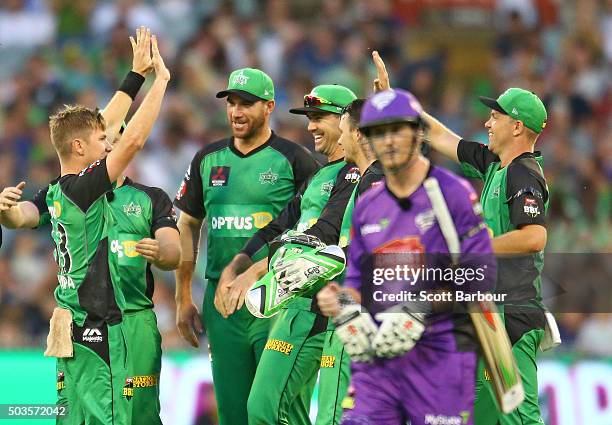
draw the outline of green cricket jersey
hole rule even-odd
[[[169,196],[161,189],[143,185],[126,178],[123,185],[115,189],[109,197],[109,203],[114,220],[114,224],[108,231],[108,235],[110,247],[110,267],[113,280],[123,294],[124,304],[120,305],[122,312],[128,313],[154,307],[152,299],[154,287],[154,282],[150,263],[135,251],[135,246],[140,239],[147,238],[154,238],[156,230],[166,227],[177,229],[176,222],[176,216]]]
[[[349,164],[341,159],[327,164],[320,169],[312,178],[305,182],[297,193],[276,218],[265,227],[259,230],[246,244],[241,251],[252,258],[265,246],[287,230],[292,229],[314,235],[326,243],[337,243],[342,215],[346,207],[352,191],[359,179],[358,169],[353,164]]]
[[[485,222],[495,237],[529,224],[545,225],[544,217],[548,206],[548,189],[541,165],[542,157],[539,152],[522,154],[505,167],[500,167],[500,159],[483,144],[461,140],[458,146],[457,153],[462,169],[467,176],[481,178],[484,182],[481,200]],[[497,292],[508,294],[505,302],[509,304],[526,304],[530,302],[541,303],[541,273],[543,266],[543,251],[530,255],[507,258],[499,258],[498,263],[498,273]]]
[[[224,268],[239,251],[250,237],[273,220],[302,185],[317,170],[317,163],[309,152],[304,148],[272,133],[270,139],[260,147],[244,155],[234,147],[232,137],[206,146],[195,155],[175,199],[175,205],[184,212],[198,219],[206,219],[208,229],[206,278],[216,281]]]
[[[132,312],[153,307],[152,297],[154,287],[150,264],[133,249],[139,240],[149,237],[153,239],[156,230],[165,227],[177,229],[176,222],[176,216],[169,197],[163,190],[136,183],[126,177],[124,184],[106,196],[113,222],[107,229],[110,253],[110,271],[113,281],[123,295],[118,300],[121,312]],[[48,192],[48,187],[39,192],[31,201],[37,206],[40,216],[38,227],[52,222],[45,200]]]
[[[41,213],[40,223],[50,220],[52,228],[51,234],[55,245],[54,256],[58,266],[58,285],[55,290],[55,297],[59,306],[70,310],[77,325],[82,326],[86,319],[96,322],[105,322],[112,325],[121,322],[121,315],[117,302],[111,279],[108,261],[108,230],[114,221],[105,194],[113,189],[106,167],[106,158],[93,163],[78,174],[65,175],[51,182],[47,188],[39,192],[33,201]]]

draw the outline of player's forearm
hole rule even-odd
[[[454,161],[459,162],[457,154],[457,150],[458,144],[461,139],[461,137],[454,133],[435,118],[424,111],[422,115],[429,127],[427,140],[433,149],[441,153]]]
[[[160,245],[159,257],[157,261],[154,262],[155,266],[162,270],[169,271],[177,269],[179,267],[181,258],[181,250],[179,244],[170,243],[168,244]]]
[[[192,302],[192,280],[195,268],[195,261],[181,261],[175,272],[176,285],[175,298],[176,303],[179,304],[186,302],[188,303]]]
[[[137,94],[145,80],[145,75],[132,69],[123,81],[121,86],[102,111],[106,124],[106,133],[108,140],[113,141],[117,135],[126,116]]]
[[[158,116],[163,98],[168,84],[168,80],[161,78],[156,78],[151,88],[145,97],[141,105],[132,118],[123,134],[120,144],[133,147],[134,149],[139,150],[143,147]]]
[[[252,265],[250,269],[257,280],[264,276],[267,273],[268,269],[268,259],[267,257],[263,259]]]
[[[547,236],[546,230],[543,226],[535,225],[528,225],[518,230],[514,230],[496,237],[492,239],[493,250],[495,254],[532,254],[543,250],[546,244]]]
[[[176,281],[176,290],[175,297],[177,304],[184,301],[191,302],[192,298],[191,285],[199,248],[200,234],[202,222],[190,216],[183,212],[179,218],[177,225],[180,235],[180,243],[181,257],[178,268],[175,273]]]

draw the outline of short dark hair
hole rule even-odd
[[[359,125],[361,113],[363,106],[365,103],[366,99],[361,98],[357,98],[345,107],[343,109],[342,114],[348,114],[349,118],[349,122],[352,129],[358,129]]]

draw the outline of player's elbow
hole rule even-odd
[[[547,232],[545,227],[540,225],[527,225],[520,229],[524,236],[524,241],[526,246],[526,250],[531,253],[535,253],[544,250],[547,242]]]

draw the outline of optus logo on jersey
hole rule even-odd
[[[214,230],[219,230],[223,229],[230,230],[251,230],[254,228],[259,229],[267,225],[273,218],[271,214],[267,212],[257,212],[247,216],[213,216],[211,219],[211,228]]]
[[[135,248],[137,241],[129,240],[122,241],[116,240],[112,240],[110,246],[111,252],[115,254],[120,258],[125,256],[129,258],[133,258],[139,256],[139,254]]]

